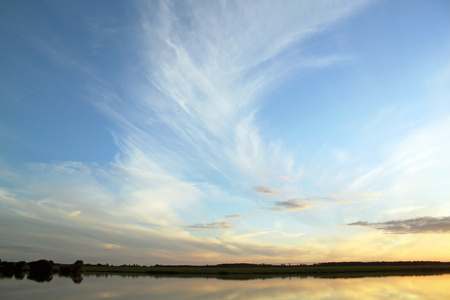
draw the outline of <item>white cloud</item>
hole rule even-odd
[[[394,190],[408,190],[408,188],[402,189],[399,186],[408,183],[423,181],[422,183],[428,182],[429,186],[443,187],[444,182],[447,182],[448,178],[445,171],[450,165],[450,160],[447,154],[450,150],[450,118],[447,116],[422,128],[414,130],[405,138],[390,147],[386,160],[376,167],[358,178],[353,182],[349,188],[351,190],[367,189],[382,182],[384,186]],[[433,181],[429,183],[428,176],[433,176]],[[386,180],[391,181],[390,185]]]
[[[332,23],[353,12],[368,1],[353,2],[337,5],[332,2],[301,2],[277,3],[263,2],[256,6],[251,2],[239,1],[200,3],[194,1],[182,3],[161,2],[157,13],[149,15],[155,10],[154,3],[143,6],[142,15],[145,43],[142,52],[148,79],[140,82],[140,88],[130,87],[137,99],[132,101],[139,109],[133,111],[125,109],[127,127],[124,136],[118,136],[122,151],[131,155],[130,148],[137,147],[148,158],[170,152],[159,164],[181,163],[187,169],[192,169],[199,160],[214,171],[230,180],[240,176],[251,176],[254,180],[273,172],[281,172],[288,177],[292,177],[293,157],[277,142],[265,140],[258,127],[257,111],[262,105],[260,96],[294,68],[324,67],[346,59],[333,54],[325,57],[305,55],[299,52],[299,42],[321,31]],[[154,126],[160,127],[163,134],[154,131]],[[152,137],[148,132],[155,132],[157,138]],[[183,157],[190,157],[190,161],[183,161]],[[116,104],[110,103],[110,110]]]
[[[237,255],[263,257],[304,253],[292,246],[274,246],[269,243],[246,243],[230,235],[225,239],[192,237],[186,228],[191,213],[210,203],[208,213],[215,214],[224,207],[207,198],[220,193],[221,202],[229,203],[234,192],[229,187],[247,189],[268,177],[292,184],[292,178],[298,177],[293,170],[296,163],[292,155],[280,142],[266,139],[260,128],[258,112],[264,104],[262,95],[295,70],[303,68],[323,68],[352,58],[334,53],[322,55],[307,55],[302,50],[301,43],[364,5],[369,1],[356,1],[337,3],[333,1],[290,2],[262,1],[256,5],[253,1],[223,1],[142,3],[142,32],[137,34],[141,39],[142,64],[138,72],[123,75],[126,79],[119,83],[107,83],[82,64],[77,64],[49,46],[40,49],[61,65],[93,78],[92,89],[95,105],[119,126],[114,135],[119,151],[114,162],[104,165],[74,162],[35,163],[18,172],[0,172],[0,176],[8,178],[14,187],[1,197],[2,213],[9,219],[23,224],[9,232],[7,244],[23,247],[25,242],[17,242],[11,233],[26,237],[34,247],[48,250],[52,248],[93,257],[92,245],[137,256],[176,260],[181,252],[194,258],[198,253],[231,257]],[[268,234],[281,240],[300,237],[301,233],[290,234],[278,231]],[[232,227],[230,222],[194,224],[198,228]],[[299,203],[277,202],[282,208],[306,208]],[[39,233],[40,240],[24,230],[25,225]],[[259,193],[273,194],[275,189],[261,188]],[[63,235],[64,231],[72,233],[70,238]]]

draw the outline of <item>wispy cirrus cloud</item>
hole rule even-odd
[[[143,72],[147,76],[129,88],[134,96],[132,109],[122,106],[115,99],[107,104],[112,114],[119,114],[126,131],[124,136],[118,136],[123,153],[135,155],[132,150],[136,147],[149,157],[157,153],[166,159],[158,161],[168,167],[169,163],[180,164],[178,168],[188,170],[195,167],[196,161],[201,160],[204,167],[231,180],[245,176],[259,178],[274,171],[281,171],[286,178],[290,178],[294,161],[291,154],[277,143],[265,139],[259,128],[257,112],[263,104],[261,95],[295,68],[325,67],[340,61],[335,53],[323,56],[301,53],[299,43],[363,6],[368,1],[358,1],[337,6],[331,3],[284,3],[280,5],[269,2],[263,2],[256,6],[246,1],[213,2],[208,4],[188,1],[182,4],[173,2],[161,2],[150,7],[144,4],[142,10]],[[191,157],[190,162],[182,159],[187,156]],[[155,131],[155,124],[161,130]],[[144,145],[153,145],[150,149]]]
[[[450,217],[421,217],[417,218],[402,220],[395,220],[391,221],[374,223],[370,223],[366,221],[360,221],[348,224],[346,225],[353,226],[358,226],[371,227],[388,233],[405,234],[428,233],[445,233],[450,232]]]
[[[364,188],[372,187],[374,182],[378,182],[374,178],[382,178],[391,180],[397,185],[396,189],[404,185],[409,180],[425,177],[427,173],[440,172],[450,166],[450,161],[446,155],[450,150],[450,116],[447,114],[440,118],[423,126],[418,126],[413,130],[403,139],[392,146],[386,154],[386,159],[376,167],[363,174],[354,180],[348,188],[352,191],[358,191]],[[440,188],[445,183],[439,180],[430,183]]]
[[[157,210],[170,217],[168,224],[181,223],[177,199],[188,199],[182,203],[201,205],[208,195],[208,185],[219,186],[225,190],[229,188],[247,190],[243,183],[254,185],[260,179],[274,178],[288,182],[296,178],[295,161],[291,153],[280,142],[267,139],[261,129],[258,112],[264,104],[263,95],[294,70],[325,67],[348,60],[348,54],[331,53],[319,54],[302,51],[301,42],[324,30],[328,26],[363,7],[369,1],[359,1],[341,5],[291,2],[281,5],[263,1],[256,8],[251,2],[239,1],[200,3],[192,1],[180,3],[160,1],[157,5],[143,3],[140,10],[142,30],[139,35],[141,66],[121,95],[107,92],[98,106],[123,128],[114,134],[120,151],[115,164],[130,174],[135,174],[133,181],[139,183],[128,186],[127,191],[135,190],[129,195],[123,197],[127,199],[126,209],[156,223]],[[278,190],[259,186],[254,190],[261,195],[275,195]],[[207,186],[197,182],[208,182]],[[152,182],[150,187],[144,182]],[[187,178],[197,183],[188,182]]]
[[[203,239],[192,236],[183,224],[196,223],[189,217],[199,210],[220,212],[229,202],[234,190],[247,190],[262,179],[273,178],[291,184],[296,176],[296,160],[281,142],[268,139],[261,128],[260,109],[265,105],[264,94],[294,71],[326,67],[353,59],[346,53],[309,53],[302,42],[329,28],[327,27],[353,13],[370,1],[351,1],[337,5],[333,2],[284,2],[262,1],[256,6],[252,1],[233,1],[142,2],[139,7],[139,27],[120,28],[122,35],[133,35],[136,48],[127,49],[126,53],[138,54],[137,58],[121,61],[120,65],[130,65],[129,71],[113,66],[102,75],[86,62],[78,62],[75,56],[63,56],[64,49],[44,42],[34,46],[60,65],[90,79],[90,98],[97,108],[109,117],[115,125],[113,135],[118,150],[114,160],[104,165],[78,162],[31,163],[12,176],[1,171],[12,183],[0,200],[5,212],[2,224],[15,221],[17,228],[3,235],[11,246],[24,244],[15,240],[15,236],[26,236],[37,248],[66,250],[73,254],[71,247],[81,253],[93,253],[93,249],[109,249],[125,254],[133,247],[139,257],[146,257],[151,250],[153,259],[160,258],[165,261],[176,260],[180,251],[194,258],[200,252],[223,257],[271,256],[282,253],[287,257],[303,252],[296,247],[281,249],[278,245],[246,243],[229,237],[225,242],[218,239]],[[284,211],[308,208],[302,201],[290,199],[275,202],[273,210]],[[190,229],[226,229],[235,226],[232,221],[191,224]],[[103,37],[113,39],[116,33],[102,30],[95,23],[96,19],[89,19],[89,27],[96,32],[94,39],[101,41]],[[253,190],[262,195],[276,196],[281,189],[258,186]],[[60,232],[58,228],[74,234],[79,242],[78,247]],[[239,213],[227,217],[252,216],[276,212],[265,210],[260,213]],[[41,240],[33,237],[33,231],[26,232],[28,228],[42,228]],[[102,48],[92,43],[89,51],[96,52]],[[224,194],[216,200],[211,198],[218,190]],[[51,245],[49,236],[57,237]],[[250,232],[260,229],[246,228]]]

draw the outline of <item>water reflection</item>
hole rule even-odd
[[[5,278],[11,278],[13,277],[17,279],[22,280],[25,276],[25,272],[21,271],[22,272],[15,272],[10,270],[6,270],[6,271],[0,273],[0,278],[4,277]]]
[[[68,274],[62,275],[60,273],[59,277],[68,278],[72,279],[73,282],[77,284],[79,284],[83,281],[84,277],[80,274],[82,273],[76,273],[72,274]]]
[[[319,299],[442,299],[450,299],[450,290],[448,286],[450,274],[437,276],[422,276],[347,278],[324,279],[312,278],[286,278],[247,280],[225,280],[202,278],[158,278],[146,276],[127,275],[123,276],[115,275],[84,275],[82,284],[75,284],[68,278],[56,276],[50,281],[39,284],[31,280],[16,280],[9,278],[0,281],[0,289],[4,298],[37,299],[62,298],[67,299],[103,299],[107,298],[120,299],[138,299],[142,298],[161,299]]]
[[[28,274],[27,279],[36,281],[37,282],[50,282],[53,278],[53,274],[51,273],[34,273],[32,272]]]

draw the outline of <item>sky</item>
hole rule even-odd
[[[233,262],[264,263],[306,263],[332,261],[450,260],[450,3],[446,1],[370,1],[366,0],[344,1],[230,1],[7,1],[0,1],[0,259],[9,261],[47,259],[68,264],[78,259],[93,263],[132,264],[209,264]]]

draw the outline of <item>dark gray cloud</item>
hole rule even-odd
[[[356,222],[348,224],[346,225],[351,225],[351,226],[355,225],[364,226],[370,226],[371,224],[375,224],[373,223],[368,223],[368,221],[360,221]]]
[[[288,200],[278,201],[274,202],[274,206],[270,209],[272,210],[281,211],[291,211],[303,209],[307,209],[311,206],[300,202],[304,200],[302,199],[290,199]]]
[[[370,223],[366,221],[360,221],[348,224],[346,225],[355,226],[366,226],[370,227],[387,232],[392,233],[404,234],[417,233],[441,233],[450,232],[450,217],[439,217],[441,218],[432,217],[426,216],[428,217],[422,217],[410,219],[402,220],[396,220],[384,222],[374,223]]]
[[[269,194],[274,195],[279,193],[275,190],[267,187],[260,186],[256,186],[255,188],[254,186],[254,190],[258,193],[265,194]]]
[[[195,224],[193,225],[187,226],[187,228],[202,229],[220,229],[233,228],[234,226],[235,225],[231,222],[224,221],[222,222],[202,223]]]

